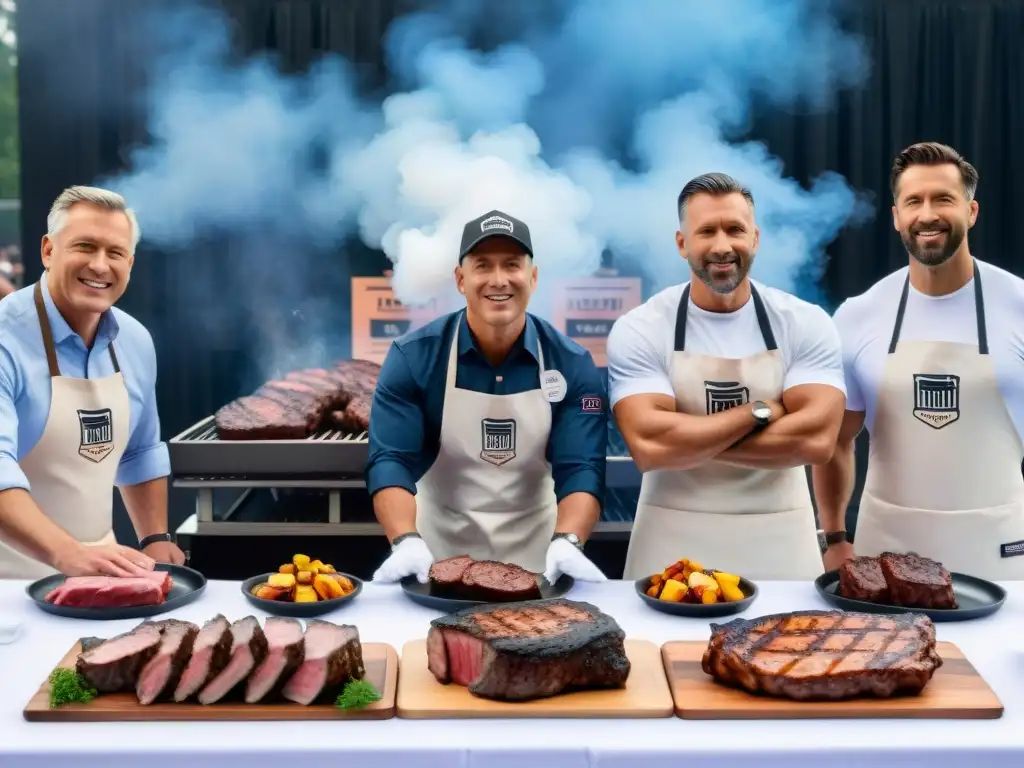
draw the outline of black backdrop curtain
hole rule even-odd
[[[873,61],[871,78],[863,89],[842,94],[832,114],[807,117],[774,112],[758,116],[751,133],[785,162],[785,173],[804,182],[829,169],[842,174],[854,188],[876,190],[877,218],[862,227],[846,229],[830,247],[824,286],[833,304],[861,291],[907,260],[891,227],[886,186],[891,158],[903,146],[921,140],[941,140],[959,149],[980,171],[981,217],[970,238],[978,256],[1018,273],[1022,270],[1015,239],[1003,235],[1024,207],[1024,192],[1018,180],[1024,177],[1024,48],[1024,4],[1011,0],[855,0],[847,11],[849,27],[867,38]],[[122,168],[126,148],[145,141],[145,128],[133,101],[145,79],[139,55],[147,43],[126,32],[125,18],[145,6],[173,4],[173,0],[35,0],[18,4],[22,162],[22,222],[27,281],[37,278],[41,268],[34,256],[50,202],[68,185],[88,182]],[[257,332],[241,320],[214,334],[180,334],[194,284],[165,266],[175,254],[152,254],[143,242],[130,288],[120,305],[151,329],[160,361],[159,400],[165,436],[172,436],[251,385],[251,373],[231,334]],[[237,41],[242,51],[275,50],[286,69],[303,69],[325,50],[357,61],[363,89],[374,90],[386,86],[380,39],[391,18],[418,6],[415,0],[220,0],[238,25]],[[381,254],[354,244],[325,280],[340,322],[349,316],[348,281],[351,276],[379,274],[388,264]],[[190,280],[216,276],[216,264],[238,256],[229,245],[203,255],[210,268]]]

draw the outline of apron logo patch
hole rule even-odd
[[[948,374],[913,374],[914,386],[914,405],[913,416],[934,429],[940,429],[958,420],[960,415],[959,398],[960,376]]]
[[[1024,555],[1024,541],[1017,541],[1000,545],[1000,554],[1002,558],[1009,558]]]
[[[98,463],[107,457],[113,450],[113,436],[112,413],[111,408],[92,410],[77,410],[80,426],[80,439],[79,454],[86,459]]]
[[[706,408],[707,415],[718,413],[749,403],[749,389],[735,381],[726,382],[705,380]]]
[[[589,413],[603,413],[602,398],[597,396],[584,396],[581,400],[581,411]]]
[[[494,419],[484,418],[482,422],[482,448],[480,458],[499,467],[515,458],[516,432],[516,421],[512,419]]]

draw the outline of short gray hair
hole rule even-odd
[[[48,234],[51,238],[56,236],[65,225],[68,212],[73,205],[84,202],[103,207],[112,211],[124,212],[130,222],[132,243],[131,248],[133,253],[141,237],[140,230],[135,213],[127,204],[123,196],[112,191],[96,187],[82,186],[73,186],[64,190],[54,202],[47,217]]]
[[[746,200],[753,211],[754,205],[754,199],[750,190],[738,182],[735,178],[723,173],[707,173],[692,179],[686,183],[677,198],[677,210],[681,222],[685,218],[686,206],[691,198],[702,193],[718,197],[730,194],[741,194]]]

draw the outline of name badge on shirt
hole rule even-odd
[[[552,403],[560,402],[565,399],[567,386],[564,376],[558,370],[548,370],[541,373],[541,388],[547,400]]]

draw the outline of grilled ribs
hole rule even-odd
[[[931,559],[912,554],[901,554],[885,552],[877,557],[858,557],[844,564],[840,569],[839,595],[849,598],[904,607],[930,609],[954,609],[958,607],[950,573],[939,563]]]
[[[881,615],[832,611],[803,611],[791,613],[770,615],[751,620],[737,619],[723,625],[711,624],[712,635],[702,660],[702,670],[721,684],[755,693],[803,701],[816,700],[840,700],[863,696],[886,697],[920,693],[943,662],[937,651],[934,624],[927,616],[916,614]]]
[[[219,439],[226,440],[304,439],[319,429],[330,427],[358,433],[368,430],[373,395],[380,369],[376,363],[358,359],[338,363],[330,369],[309,368],[291,372],[282,378],[267,382],[251,394],[238,398],[219,409],[214,417]]]
[[[624,646],[625,633],[612,618],[593,605],[559,598],[555,599],[472,607],[432,621],[427,638],[428,668],[439,683],[465,685],[473,695],[496,700],[521,701],[553,696],[574,690],[624,687],[631,668]]]

